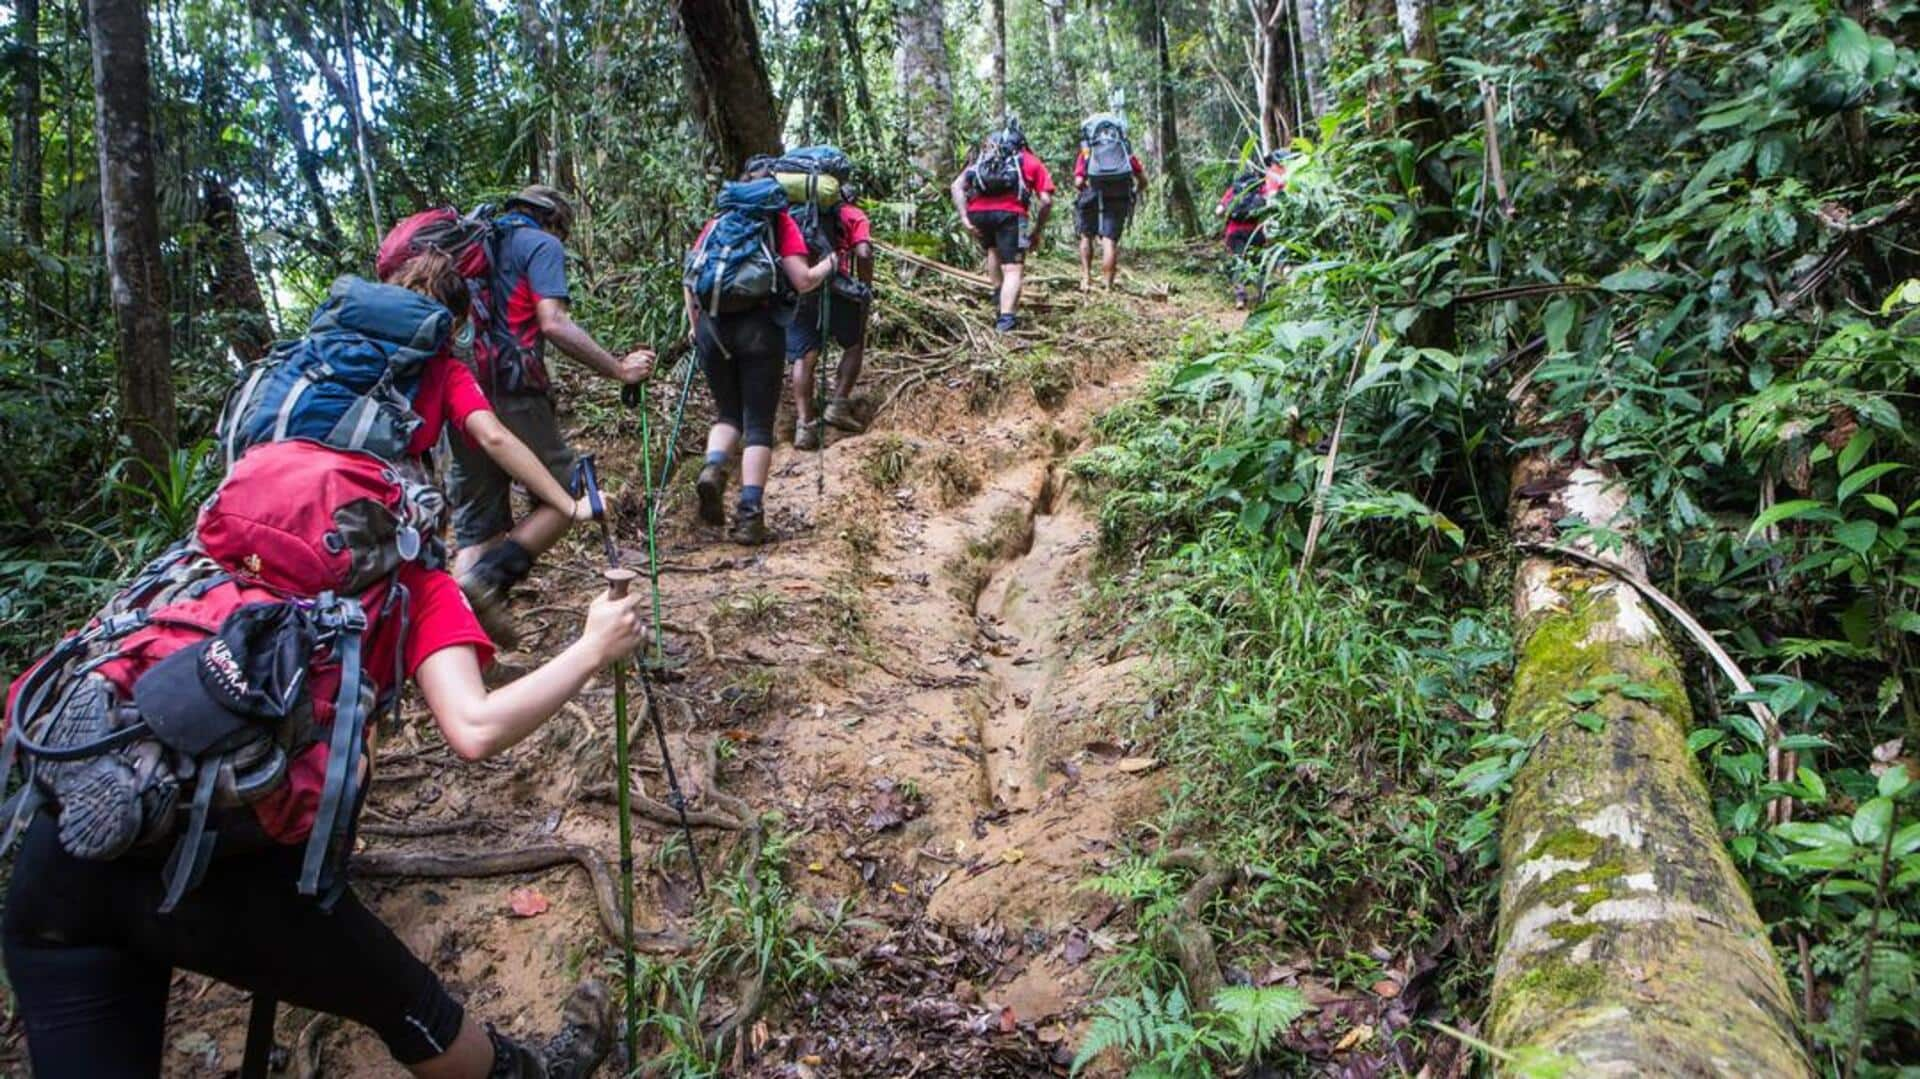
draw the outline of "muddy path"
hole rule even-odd
[[[821,455],[796,452],[782,435],[766,500],[778,542],[749,550],[694,521],[690,466],[678,469],[662,503],[660,549],[666,663],[655,684],[670,743],[698,821],[698,847],[721,904],[750,904],[739,884],[752,846],[794,893],[785,935],[806,938],[833,971],[744,1018],[726,1073],[778,1075],[1062,1075],[1101,954],[1114,946],[1113,905],[1078,886],[1116,855],[1125,828],[1158,805],[1157,762],[1130,753],[1123,734],[1143,705],[1139,656],[1099,620],[1092,577],[1098,522],[1076,498],[1065,462],[1087,440],[1092,419],[1133,391],[1186,329],[1231,324],[1205,283],[1143,272],[1120,295],[1083,297],[1055,282],[1031,318],[1038,328],[1008,348],[991,339],[983,301],[932,360],[877,356],[867,404],[882,406],[868,434],[832,437]],[[492,763],[460,766],[418,712],[384,737],[362,847],[374,860],[586,847],[613,861],[611,688],[602,677],[534,738]],[[571,983],[588,972],[618,980],[600,909],[611,894],[562,849],[549,868],[484,877],[360,879],[362,894],[477,1013],[514,1035],[545,1036]],[[645,948],[691,970],[704,930],[683,844],[661,804],[637,815],[638,918]],[[602,567],[597,533],[574,534],[517,597],[523,649],[500,657],[502,676],[524,670],[567,643]],[[237,1067],[245,1018],[238,992],[182,974],[169,1031],[177,1074],[215,1074]],[[570,417],[616,494],[623,558],[643,567],[636,416],[598,405]],[[295,1073],[401,1075],[367,1033],[283,1008],[277,1033]],[[633,790],[656,804],[668,800],[656,747],[636,717]],[[757,987],[749,977],[708,983],[700,1014],[709,1025],[727,1019]],[[703,391],[697,384],[682,446],[698,445]],[[928,277],[908,288],[950,288]]]

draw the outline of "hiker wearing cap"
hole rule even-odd
[[[601,375],[627,385],[643,381],[651,372],[655,354],[643,347],[619,357],[606,349],[571,318],[564,248],[575,215],[571,201],[552,187],[535,184],[522,189],[506,201],[503,214],[494,219],[488,294],[498,310],[489,312],[488,361],[478,373],[493,410],[505,427],[535,453],[558,483],[566,484],[577,454],[564,438],[556,415],[544,354],[548,344]],[[455,438],[448,490],[454,503],[455,569],[464,592],[490,626],[507,631],[504,609],[511,590],[530,573],[534,560],[565,534],[574,517],[547,504],[515,522],[510,494],[514,478],[481,448]]]
[[[1223,193],[1216,206],[1216,214],[1225,218],[1224,240],[1231,257],[1229,276],[1232,281],[1236,308],[1245,309],[1249,303],[1249,283],[1253,286],[1253,302],[1257,303],[1264,290],[1264,272],[1259,263],[1259,251],[1265,246],[1264,213],[1273,198],[1285,191],[1293,151],[1277,150],[1267,154],[1258,167],[1248,166],[1238,174]]]
[[[716,201],[716,213],[703,226],[684,260],[683,297],[692,339],[715,404],[715,419],[707,437],[705,463],[696,480],[700,520],[713,526],[725,525],[726,462],[736,446],[741,445],[741,485],[729,537],[735,542],[754,546],[768,540],[763,497],[770,471],[775,415],[780,395],[787,329],[795,320],[798,297],[822,287],[835,271],[836,255],[828,249],[814,262],[805,237],[788,211],[789,195],[772,173],[772,157],[751,158],[739,181],[724,185]]]
[[[1123,119],[1110,113],[1094,116],[1082,124],[1082,142],[1074,165],[1077,228],[1082,291],[1091,290],[1093,239],[1098,238],[1101,251],[1101,267],[1107,290],[1113,289],[1117,274],[1120,238],[1131,216],[1137,196],[1144,197],[1148,184],[1144,166],[1131,150]]]
[[[837,270],[828,288],[827,331],[842,349],[831,393],[821,417],[815,417],[814,384],[815,370],[825,339],[820,326],[820,300],[816,295],[804,298],[793,321],[786,329],[786,359],[792,365],[791,378],[796,412],[795,449],[818,450],[823,442],[820,421],[854,435],[866,429],[854,412],[851,395],[862,368],[874,266],[870,217],[844,197],[836,206],[816,212],[830,226],[824,243],[833,249]],[[856,281],[859,287],[842,287]]]
[[[1017,325],[1015,313],[1023,282],[1023,262],[1026,252],[1037,249],[1051,210],[1054,182],[1043,161],[1029,149],[1019,125],[1009,117],[1001,129],[983,140],[970,164],[951,182],[949,195],[965,229],[981,244],[986,253],[987,275],[995,293],[997,319],[994,327],[1001,332],[1011,332]]]
[[[371,743],[379,716],[411,677],[452,753],[465,762],[490,759],[531,735],[599,673],[643,643],[642,597],[593,599],[578,638],[532,673],[491,690],[481,675],[494,649],[455,581],[421,540],[445,507],[384,462],[300,439],[251,446],[202,509],[192,539],[155,560],[97,615],[14,682],[7,693],[7,757],[19,759],[27,781],[10,805],[8,839],[22,826],[0,928],[7,977],[36,1077],[159,1076],[166,1058],[166,1012],[175,969],[192,970],[269,999],[344,1017],[370,1028],[411,1074],[439,1079],[591,1077],[612,1047],[612,1000],[599,982],[583,982],[563,1006],[560,1033],[537,1048],[497,1033],[467,1012],[426,964],[360,900],[349,881],[356,818],[375,757]]]

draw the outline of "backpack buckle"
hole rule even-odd
[[[116,639],[132,632],[146,625],[150,619],[146,609],[137,609],[111,616],[98,626],[98,635],[107,639]]]
[[[316,600],[316,612],[319,623],[323,630],[329,631],[329,635],[343,633],[360,634],[368,624],[365,612],[358,600],[350,597],[337,597],[331,591],[323,594]]]

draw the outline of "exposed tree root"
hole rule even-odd
[[[339,1017],[321,1012],[314,1014],[297,1036],[293,1050],[293,1070],[298,1079],[316,1079],[325,1074],[321,1053],[321,1043],[327,1033],[340,1023]]]
[[[519,849],[468,854],[446,854],[434,852],[377,852],[355,855],[351,870],[359,876],[374,878],[424,878],[428,879],[483,878],[544,870],[572,862],[586,869],[591,879],[603,931],[617,944],[623,939],[624,924],[614,877],[605,859],[592,847],[576,844],[546,844]],[[650,934],[636,938],[635,950],[655,954],[676,954],[689,950],[689,942],[674,934]]]
[[[1178,848],[1158,855],[1157,861],[1161,868],[1190,870],[1199,876],[1182,898],[1177,911],[1161,929],[1156,944],[1163,953],[1178,964],[1186,980],[1189,999],[1196,1008],[1205,1007],[1224,982],[1211,932],[1203,917],[1204,908],[1221,894],[1238,883],[1242,875],[1238,867],[1219,867],[1205,852],[1195,848]]]

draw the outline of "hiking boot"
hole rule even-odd
[[[737,507],[734,523],[729,532],[729,538],[736,543],[752,546],[763,544],[769,539],[769,533],[765,522],[763,509],[759,507],[743,507]]]
[[[457,580],[485,633],[500,651],[510,651],[518,646],[518,633],[509,610],[509,587],[494,581],[490,581],[470,572]]]
[[[794,446],[796,450],[807,451],[816,451],[820,449],[822,440],[820,423],[816,421],[812,423],[797,423],[794,438]]]
[[[698,514],[701,521],[709,525],[722,526],[725,522],[723,498],[727,482],[727,472],[721,463],[708,463],[701,470],[696,481],[696,491],[699,505]]]
[[[542,1055],[534,1049],[500,1033],[489,1024],[485,1027],[493,1050],[493,1062],[488,1074],[488,1079],[548,1079],[549,1073]]]
[[[615,1012],[610,991],[597,980],[587,979],[578,984],[567,999],[561,1014],[562,1028],[547,1042],[544,1053],[548,1079],[590,1079],[610,1053],[614,1044]]]
[[[824,422],[840,430],[853,434],[863,433],[866,429],[865,424],[857,417],[852,400],[845,398],[836,398],[829,402],[824,411]]]
[[[999,315],[995,324],[995,331],[1003,333],[1010,333],[1016,328],[1017,320],[1014,314],[1009,313]]]

